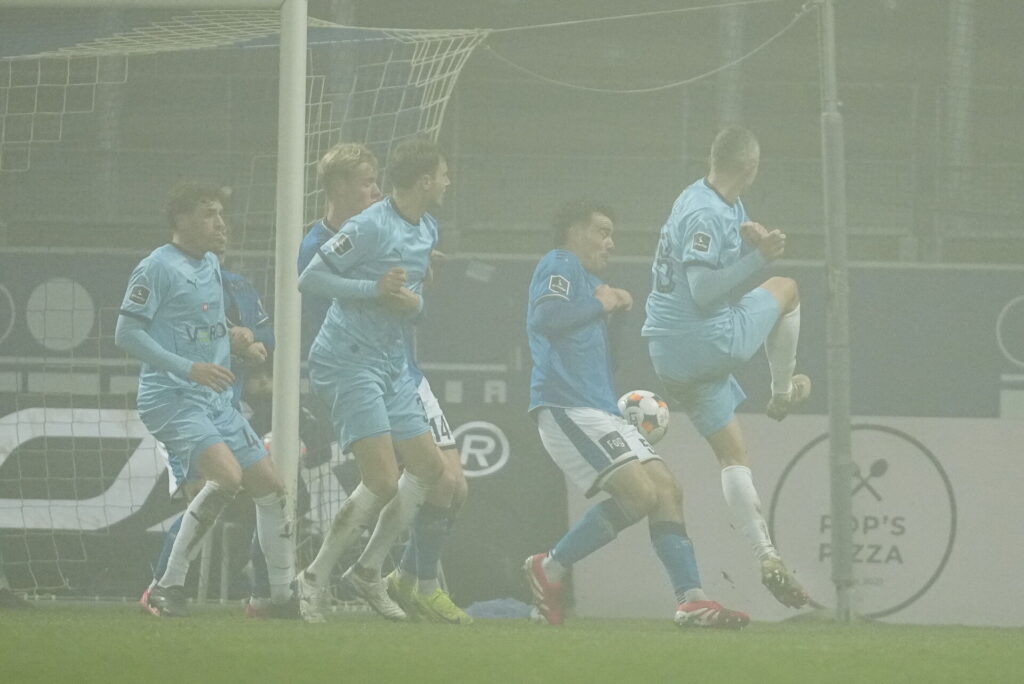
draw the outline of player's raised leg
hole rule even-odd
[[[769,291],[778,303],[781,313],[776,324],[765,339],[764,346],[770,370],[772,395],[766,409],[766,415],[780,421],[788,415],[792,407],[806,400],[810,396],[811,382],[807,375],[794,375],[800,326],[800,304],[797,283],[790,278],[772,277],[760,286]]]

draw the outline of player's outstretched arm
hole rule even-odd
[[[372,299],[379,296],[377,281],[347,278],[333,271],[318,253],[299,277],[298,286],[300,291],[304,294],[312,294],[327,298],[348,299]]]

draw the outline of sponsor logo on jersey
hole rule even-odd
[[[599,442],[610,458],[614,459],[630,451],[629,446],[619,432],[613,431],[600,438]]]
[[[555,275],[551,275],[549,281],[548,290],[552,293],[568,298],[570,290],[570,281],[563,276]]]
[[[143,285],[134,285],[131,290],[129,296],[130,301],[139,305],[144,305],[148,302],[151,292],[149,288]]]
[[[694,235],[693,242],[693,247],[695,251],[707,253],[711,247],[712,238],[710,234],[701,232],[699,232]]]
[[[218,322],[211,325],[191,327],[187,332],[188,340],[195,344],[205,344],[221,338],[227,335],[227,327],[223,322]]]
[[[347,253],[353,249],[353,244],[350,236],[346,234],[341,234],[333,246],[333,251],[336,255],[341,256]]]

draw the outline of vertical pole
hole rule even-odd
[[[288,510],[294,514],[297,488],[299,448],[300,308],[296,268],[301,228],[303,221],[307,32],[307,0],[285,0],[281,8],[280,68],[275,251],[275,293],[274,324],[275,342],[272,415],[273,453],[276,465],[286,485]]]
[[[852,561],[852,507],[851,482],[853,471],[850,423],[850,387],[848,281],[844,144],[842,116],[839,111],[836,70],[835,21],[833,0],[821,0],[819,11],[819,32],[821,69],[823,178],[827,257],[826,261],[828,296],[827,319],[827,348],[831,491],[831,517],[832,578],[836,589],[836,621],[849,622],[852,618],[850,591],[853,582]]]

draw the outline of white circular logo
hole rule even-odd
[[[4,285],[0,284],[0,343],[4,342],[14,327],[16,316],[16,309],[14,301],[9,291]]]
[[[93,300],[84,287],[72,279],[58,277],[47,280],[34,288],[29,297],[26,307],[26,321],[30,332],[37,341],[50,351],[67,351],[73,349],[83,342],[91,333],[95,322],[95,308]]]
[[[888,426],[863,424],[852,426],[854,468],[850,482],[853,518],[846,523],[853,529],[854,596],[857,612],[876,619],[902,610],[925,594],[941,574],[952,552],[957,529],[957,509],[951,482],[935,456],[923,443],[906,433]],[[832,521],[830,498],[829,441],[826,433],[811,441],[796,454],[781,474],[772,499],[769,517],[770,533],[811,596],[822,602],[834,593],[830,578]]]
[[[1016,366],[1024,368],[1024,295],[1011,299],[999,313],[996,323],[996,340],[999,348],[1006,359]],[[1006,340],[1010,340],[1009,345]]]
[[[499,470],[508,462],[510,451],[508,439],[499,427],[489,422],[481,421],[472,421],[455,428],[454,438],[460,454],[462,466],[467,477],[479,477],[489,475]]]

